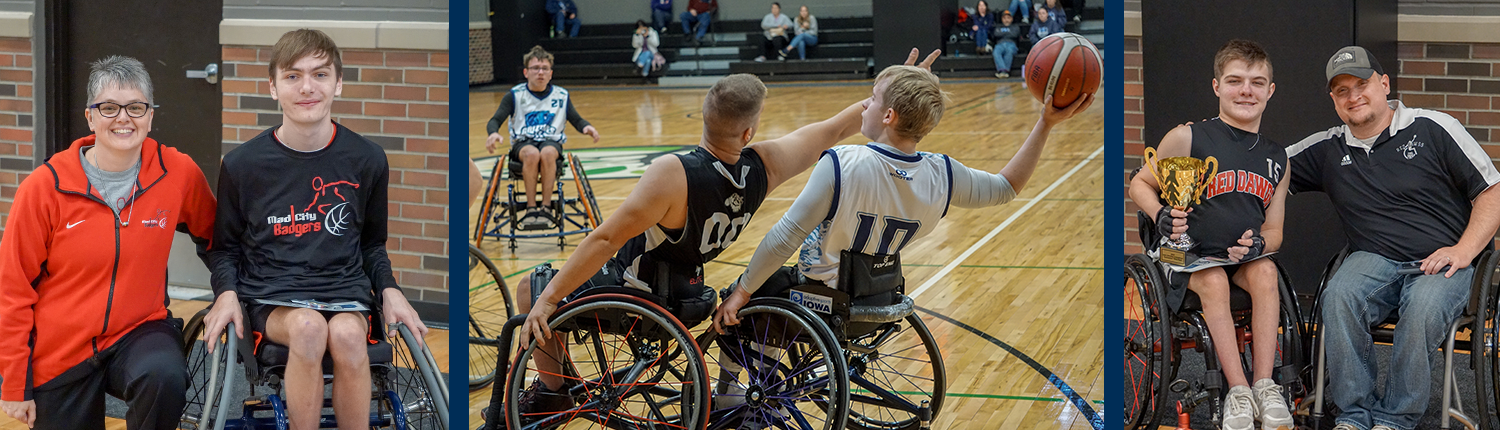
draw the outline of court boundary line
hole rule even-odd
[[[980,248],[985,245],[999,233],[1028,211],[1064,182],[1101,154],[1104,148],[1101,146],[1046,188],[1039,194],[1026,203],[1023,207],[1011,215],[958,257],[925,282],[921,286],[908,296],[914,300],[946,276]]]

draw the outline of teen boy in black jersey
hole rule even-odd
[[[1254,333],[1276,333],[1279,319],[1278,273],[1272,260],[1253,258],[1280,247],[1286,190],[1287,162],[1284,149],[1258,133],[1265,105],[1275,90],[1270,59],[1258,44],[1236,39],[1224,44],[1215,56],[1214,92],[1219,97],[1219,117],[1169,131],[1158,147],[1159,158],[1186,156],[1202,159],[1211,155],[1218,160],[1218,172],[1204,191],[1201,202],[1185,212],[1163,205],[1158,199],[1160,187],[1150,170],[1157,168],[1148,164],[1131,180],[1130,197],[1145,213],[1155,213],[1159,235],[1175,239],[1186,233],[1196,241],[1196,254],[1206,257],[1222,257],[1241,264],[1206,268],[1192,273],[1171,273],[1167,304],[1174,310],[1181,305],[1186,288],[1198,293],[1211,336],[1220,347],[1215,351],[1230,387],[1223,409],[1223,430],[1251,430],[1258,419],[1263,429],[1289,429],[1294,425],[1281,388],[1271,378],[1277,346],[1276,336],[1256,336],[1252,350],[1253,390],[1242,369],[1230,308],[1230,280],[1251,294],[1253,305],[1251,326]],[[1159,244],[1142,244],[1151,249]]]
[[[257,300],[354,301],[371,308],[378,305],[386,323],[404,322],[420,340],[427,330],[396,284],[386,252],[388,163],[381,147],[330,120],[331,105],[342,89],[342,66],[337,45],[322,31],[303,29],[287,33],[272,47],[269,86],[283,113],[283,124],[269,129],[224,156],[218,186],[219,202],[214,240],[215,253],[212,282],[218,298],[206,319],[205,339],[215,339],[228,322],[236,322],[236,335],[244,339],[239,301],[246,301],[251,329],[290,349],[284,377],[289,422],[292,429],[316,429],[323,401],[322,360],[326,352],[334,357],[333,406],[337,420],[349,429],[368,424],[371,387],[367,343],[370,322],[365,312],[335,312],[261,303]]]
[[[824,150],[859,132],[863,102],[855,103],[828,120],[810,124],[780,138],[749,144],[755,135],[766,89],[757,77],[741,73],[721,79],[709,92],[704,103],[704,131],[698,148],[688,155],[657,158],[619,209],[585,239],[532,305],[529,275],[517,287],[520,311],[529,313],[518,343],[526,346],[533,337],[549,352],[533,355],[542,374],[520,407],[523,414],[571,408],[571,397],[547,394],[563,389],[558,363],[549,357],[561,357],[561,348],[546,324],[560,302],[589,280],[595,285],[616,285],[651,290],[644,282],[656,279],[656,261],[670,262],[672,286],[678,297],[699,297],[704,288],[701,267],[734,242],[764,198],[775,187],[810,167]],[[934,51],[919,65],[928,69],[939,53]],[[914,48],[906,64],[914,64],[919,53]]]

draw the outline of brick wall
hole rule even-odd
[[[472,28],[468,30],[469,48],[469,69],[468,80],[469,84],[487,83],[495,81],[493,66],[493,55],[491,33],[491,28]]]
[[[18,184],[33,170],[34,130],[33,77],[34,71],[31,39],[0,37],[0,230],[4,227]]]
[[[389,240],[386,245],[399,282],[409,299],[448,304],[448,139],[448,55],[446,51],[347,49],[341,51],[345,72],[342,94],[333,104],[334,120],[384,147],[391,168],[389,196]],[[269,97],[267,66],[270,54],[269,46],[226,46],[222,47],[223,69],[223,137],[224,153],[282,120],[277,103]]]
[[[1126,36],[1123,42],[1123,109],[1123,171],[1118,173],[1123,179],[1122,195],[1124,208],[1123,232],[1125,241],[1124,255],[1143,252],[1137,234],[1136,212],[1138,207],[1129,199],[1130,173],[1143,163],[1141,155],[1146,145],[1143,139],[1144,117],[1144,106],[1142,73],[1143,57],[1141,46],[1141,38],[1137,36]]]

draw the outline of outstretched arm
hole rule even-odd
[[[1034,171],[1052,128],[1088,108],[1093,100],[1093,94],[1087,94],[1065,108],[1057,108],[1053,106],[1051,94],[1043,102],[1045,110],[1032,131],[1016,154],[1001,171],[1014,189],[1018,191],[1024,188]]]
[[[866,99],[851,105],[830,119],[804,126],[785,136],[752,144],[748,147],[754,148],[765,162],[768,180],[768,193],[786,180],[797,175],[806,170],[817,160],[821,152],[830,148],[838,142],[859,132]],[[917,66],[928,70],[941,52],[936,49]],[[905,64],[914,65],[920,52],[914,48],[911,52]]]
[[[520,340],[522,345],[527,344],[531,336],[535,336],[538,342],[544,344],[551,334],[546,323],[559,301],[575,290],[596,273],[600,267],[628,241],[660,222],[671,211],[684,205],[687,193],[686,179],[681,161],[675,156],[659,157],[650,165],[621,207],[595,230],[587,235],[576,250],[541,293],[527,318]]]

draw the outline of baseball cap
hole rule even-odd
[[[1372,74],[1377,73],[1385,75],[1377,59],[1372,56],[1366,49],[1359,46],[1348,46],[1337,51],[1329,60],[1325,69],[1327,79],[1331,85],[1333,79],[1339,75],[1345,74],[1358,77],[1362,79],[1368,79]]]

